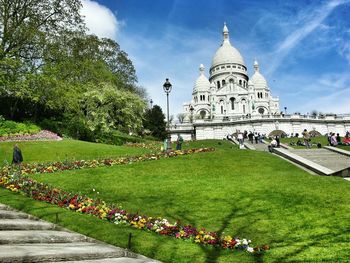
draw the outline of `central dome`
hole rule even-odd
[[[223,30],[223,35],[224,39],[222,44],[216,52],[212,60],[211,68],[212,68],[221,64],[231,63],[234,64],[239,64],[245,66],[245,64],[242,56],[238,50],[234,47],[231,44],[229,40],[229,32],[225,23]]]

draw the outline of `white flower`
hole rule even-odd
[[[251,247],[248,247],[247,250],[248,252],[253,253],[254,251],[255,250]]]
[[[243,245],[248,245],[248,241],[245,239],[243,239],[243,243],[242,241]]]

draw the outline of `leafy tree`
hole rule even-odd
[[[83,109],[87,125],[91,131],[96,131],[109,132],[116,129],[126,132],[140,132],[142,125],[142,120],[143,110],[145,106],[145,102],[139,97],[133,93],[123,90],[116,90],[113,86],[105,84],[98,90],[92,90],[85,93],[83,99]]]
[[[177,116],[178,119],[180,123],[183,123],[184,120],[186,115],[183,113],[179,113]]]
[[[145,112],[144,116],[144,120],[143,124],[144,128],[150,130],[152,135],[157,138],[161,140],[165,139],[167,136],[166,127],[165,116],[162,111],[162,110],[158,105],[154,105],[151,109],[147,109]]]

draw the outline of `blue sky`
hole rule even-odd
[[[91,32],[97,35],[113,38],[119,43],[122,49],[128,53],[134,64],[140,85],[146,89],[150,98],[165,111],[166,97],[162,89],[165,78],[169,78],[174,87],[170,95],[170,113],[176,116],[182,109],[182,103],[190,101],[193,85],[199,74],[198,68],[201,63],[205,65],[207,78],[213,55],[221,44],[223,23],[226,22],[229,29],[231,42],[242,54],[251,76],[253,72],[254,57],[259,61],[260,71],[267,80],[273,95],[280,97],[280,109],[287,107],[287,112],[297,112],[306,113],[315,110],[325,113],[350,113],[350,0],[317,1],[307,0],[288,1],[284,0],[253,1],[233,0],[84,0],[82,13],[86,16],[86,23]]]

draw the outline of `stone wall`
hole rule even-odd
[[[199,140],[210,139],[223,139],[229,134],[235,133],[237,131],[250,131],[268,135],[271,132],[275,130],[281,130],[288,134],[294,134],[298,133],[300,135],[305,128],[309,131],[315,130],[319,132],[323,135],[330,132],[339,133],[341,137],[345,135],[346,131],[350,131],[350,117],[340,117],[332,116],[334,117],[313,118],[309,116],[304,117],[297,115],[296,116],[280,117],[256,118],[222,121],[214,120],[210,121],[206,120],[201,120],[194,123],[189,123],[177,124],[175,128],[171,129],[172,139],[173,140],[177,138],[177,134],[181,134],[185,140],[189,140],[195,136],[195,139]]]

